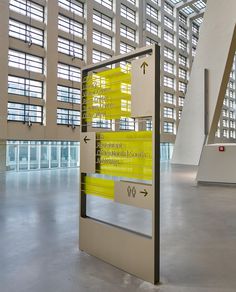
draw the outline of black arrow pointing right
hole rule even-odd
[[[147,190],[145,189],[143,189],[145,190],[140,192],[142,195],[143,193],[145,198],[148,194]]]

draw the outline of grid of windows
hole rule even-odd
[[[179,77],[184,78],[182,79],[187,79],[187,71],[185,69],[179,68]]]
[[[230,81],[229,84],[229,88],[234,89],[235,84],[234,86],[235,83],[232,81]]]
[[[185,66],[187,66],[187,57],[183,56],[184,55],[179,55],[179,64]]]
[[[179,48],[185,51],[187,50],[187,42],[186,42],[181,39],[179,41]]]
[[[76,14],[82,16],[84,16],[84,4],[78,1],[68,0],[58,0],[58,2],[59,6]]]
[[[112,56],[110,55],[109,55],[103,52],[97,50],[93,50],[93,63],[95,63],[103,61],[110,58]]]
[[[146,130],[148,131],[152,131],[152,120],[146,120]]]
[[[164,108],[164,112],[163,110],[164,116],[165,118],[169,118],[173,119],[174,117],[174,109],[173,108],[165,107]]]
[[[151,2],[152,2],[156,5],[160,5],[159,2],[161,0],[151,0]]]
[[[179,26],[179,35],[180,35],[185,38],[187,38],[187,30],[181,26]]]
[[[226,106],[230,105],[229,104],[229,100],[226,98],[224,98],[223,104]]]
[[[223,117],[229,117],[229,113],[227,109],[223,109],[222,114],[223,112]]]
[[[57,99],[60,103],[60,109],[65,110],[62,102],[80,104],[80,86],[77,82],[81,82],[81,75],[80,68],[87,60],[94,63],[109,59],[115,52],[126,53],[144,45],[149,45],[158,42],[161,46],[162,62],[161,77],[163,88],[162,96],[163,106],[162,129],[166,119],[173,119],[173,129],[164,133],[174,134],[182,111],[189,73],[196,51],[199,35],[200,18],[191,22],[188,16],[194,4],[189,5],[184,9],[175,9],[175,4],[179,3],[179,0],[166,0],[162,1],[154,0],[143,1],[143,6],[139,7],[139,2],[135,0],[91,0],[91,2],[82,0],[58,0],[59,9],[58,20],[55,26],[56,34],[58,29],[58,52],[73,57],[67,58],[59,53],[58,77],[65,80],[58,80],[57,91]],[[9,21],[9,36],[25,41],[30,46],[32,44],[44,47],[44,30],[47,31],[47,23],[43,23],[48,0],[43,1],[33,0],[9,0],[11,10],[22,15],[18,19],[13,12]],[[41,51],[37,57],[31,54],[26,49],[20,48],[20,44],[16,49],[13,41],[9,50],[9,66],[20,69],[16,75],[23,75],[19,77],[9,75],[9,80],[14,77],[17,81],[9,82],[9,93],[27,96],[34,95],[33,91],[28,91],[29,85],[23,83],[25,75],[24,70],[29,72],[28,80],[40,82],[31,78],[30,72],[44,74],[44,58],[47,63],[47,45],[44,50],[37,48],[34,52]],[[224,115],[225,125],[234,126],[235,116],[235,70],[232,70],[227,91],[227,98],[224,103],[226,111]],[[111,122],[103,119],[93,121],[92,126],[111,128]],[[131,130],[135,122],[124,118],[120,121],[123,129]],[[91,4],[92,19],[87,20],[86,4]],[[121,23],[117,23],[117,10],[122,18]],[[86,29],[87,23],[92,26],[90,30]],[[34,20],[40,21],[37,28]],[[139,13],[139,9],[145,9],[144,13]],[[43,80],[43,76],[33,78]],[[35,94],[42,98],[43,94]],[[219,126],[223,126],[223,118]],[[231,137],[230,130],[227,136]],[[91,49],[86,50],[89,45]],[[140,33],[141,28],[145,29]],[[173,114],[169,113],[173,110]]]
[[[164,86],[171,88],[174,88],[174,78],[169,77],[165,76],[164,77]]]
[[[130,118],[121,118],[120,121],[120,130],[134,130],[135,128],[135,123],[134,119]]]
[[[180,12],[179,15],[179,21],[186,25],[187,23],[187,18],[184,14]]]
[[[44,66],[43,65],[43,58],[36,56],[28,54],[18,51],[9,49],[8,58],[8,64],[9,66],[24,70],[30,71],[32,72],[43,73]]]
[[[8,76],[8,93],[10,94],[26,96],[36,98],[42,98],[43,96],[43,82],[25,78],[13,76]]]
[[[58,27],[59,29],[75,36],[77,36],[82,38],[84,37],[84,33],[83,24],[79,22],[62,15],[59,15],[58,20]]]
[[[194,9],[189,6],[185,6],[187,7],[182,8],[182,11],[187,15],[189,15],[193,13],[194,11]]]
[[[174,34],[170,33],[169,31],[165,30],[164,33],[164,40],[172,44],[174,44]]]
[[[29,0],[10,0],[9,5],[10,9],[16,12],[24,15],[36,20],[43,22],[44,20],[44,8],[43,6],[38,4],[33,1]]]
[[[103,27],[110,30],[112,29],[112,18],[111,18],[108,16],[96,10],[94,10],[93,17],[93,22],[101,26],[102,27]]]
[[[179,91],[185,93],[186,93],[187,88],[187,84],[183,82],[180,81],[179,84]]]
[[[180,108],[178,111],[178,115],[179,121],[181,118],[182,114],[182,110]]]
[[[81,93],[80,89],[68,87],[60,85],[58,85],[57,88],[57,100],[60,101],[69,103],[73,103],[80,104],[81,98]]]
[[[216,137],[220,138],[220,128],[218,128],[216,132]]]
[[[167,2],[165,0],[164,6],[164,10],[169,14],[173,16],[174,14],[174,7]]]
[[[235,101],[230,100],[229,103],[229,107],[231,108],[235,108]]]
[[[192,44],[196,46],[197,46],[198,41],[198,37],[197,37],[193,35],[192,38]]]
[[[120,53],[123,54],[123,53],[127,53],[135,49],[134,47],[122,42],[120,44]]]
[[[229,138],[229,131],[227,129],[223,129],[223,137],[225,138]]]
[[[179,97],[178,101],[179,105],[180,106],[184,106],[184,97]]]
[[[164,132],[165,133],[170,133],[174,134],[174,123],[172,122],[164,122],[163,126]]]
[[[194,4],[193,2],[193,6],[194,6],[198,9],[202,9],[206,7],[206,5],[205,1],[201,0],[196,1]]]
[[[174,56],[174,50],[171,49],[167,47],[164,47],[164,56],[170,59],[174,60],[175,56],[174,58],[175,54]]]
[[[92,127],[95,128],[103,128],[110,129],[111,127],[111,121],[109,120],[104,119],[100,118],[94,118],[92,123]]]
[[[157,20],[158,18],[158,10],[156,9],[152,6],[148,4],[147,3],[146,10],[147,15],[148,15]]]
[[[235,121],[230,121],[230,128],[235,128],[236,124]]]
[[[223,127],[229,127],[229,121],[224,119],[223,120]]]
[[[168,72],[169,73],[174,74],[174,64],[170,63],[166,61],[164,63],[164,71]]]
[[[200,33],[199,32],[199,26],[197,24],[193,23],[192,24],[192,31],[196,34]]]
[[[81,72],[80,68],[79,68],[69,65],[61,63],[58,63],[58,77],[60,78],[69,80],[74,81],[80,82],[81,80]]]
[[[112,49],[112,37],[99,31],[95,30],[93,30],[93,42],[100,45],[110,49]]]
[[[164,92],[164,100],[163,98],[164,103],[172,104],[176,104],[175,103],[174,95],[170,93]]]
[[[32,26],[10,19],[9,22],[9,36],[22,40],[30,46],[33,44],[38,45],[43,47],[44,45],[44,34],[43,30],[41,30]]]
[[[136,5],[136,0],[126,0],[129,2],[134,5]]]
[[[123,4],[121,4],[121,16],[125,17],[125,18],[134,23],[136,22],[136,15],[135,11],[134,11],[125,5]]]
[[[230,138],[235,139],[236,137],[236,131],[234,130],[230,130]]]
[[[8,121],[16,121],[25,122],[38,123],[42,123],[43,119],[43,111],[41,106],[31,105],[30,104],[16,103],[8,102]]]
[[[83,45],[79,44],[67,39],[59,37],[58,40],[58,52],[71,56],[74,58],[84,59],[83,58]]]
[[[199,25],[200,26],[201,25],[203,21],[203,17],[199,17],[201,18],[197,18],[195,21],[195,23]]]
[[[158,44],[156,43],[158,42],[148,37],[146,39],[146,45]]]
[[[157,25],[151,21],[149,20],[147,20],[146,23],[146,30],[150,32],[155,35],[158,35],[158,25]]]
[[[109,9],[112,9],[113,5],[113,0],[95,0],[96,2],[100,4]]]
[[[221,118],[220,118],[218,126],[219,127],[217,132],[216,133],[216,137],[221,138],[234,140],[235,138],[236,118],[236,101],[235,82],[236,60],[236,56],[235,56],[229,79],[225,97],[223,102],[223,106]]]
[[[174,21],[168,17],[166,16],[164,16],[164,25],[165,25],[171,29],[174,29]]]
[[[58,108],[57,111],[57,124],[65,125],[70,126],[79,126],[80,124],[80,111],[67,109]]]
[[[235,112],[231,111],[229,112],[229,116],[231,119],[235,119]]]
[[[230,73],[230,78],[235,78],[235,71],[233,69]]]
[[[120,28],[120,32],[121,36],[122,36],[133,41],[137,40],[136,39],[136,31],[133,29],[123,24],[121,24]]]

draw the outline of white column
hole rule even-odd
[[[223,1],[219,0],[208,0],[203,23],[200,30],[200,36],[196,56],[194,60],[186,97],[182,116],[177,135],[172,161],[172,163],[181,164],[198,165],[205,137],[204,128],[204,120],[205,116],[204,107],[204,69],[209,69],[209,108],[210,142],[214,141],[214,137],[221,111],[226,89],[235,51],[236,41],[232,42],[233,37],[235,34],[235,22],[236,0]]]

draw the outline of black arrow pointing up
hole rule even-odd
[[[90,141],[92,139],[88,139],[86,135],[84,138],[84,141],[87,145],[87,141]]]
[[[148,67],[148,64],[144,61],[140,67],[141,68],[143,69],[143,73],[145,76],[146,71],[146,67]]]
[[[147,190],[145,189],[143,189],[145,190],[140,192],[142,195],[143,193],[145,198],[148,194]]]

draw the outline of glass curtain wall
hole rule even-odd
[[[79,154],[80,146],[79,142],[45,141],[7,141],[7,158],[6,160],[7,170],[20,171],[46,169],[66,168],[79,167]]]
[[[160,146],[160,157],[161,161],[169,161],[172,157],[174,145],[171,143],[161,143]]]
[[[18,171],[39,170],[46,169],[69,168],[76,168],[80,166],[80,143],[76,142],[40,141],[7,141],[7,152],[6,165],[8,171]],[[167,161],[171,159],[173,151],[173,143],[161,143],[161,161]]]

